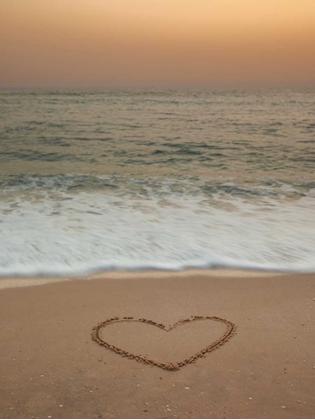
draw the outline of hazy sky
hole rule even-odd
[[[0,0],[0,86],[18,86],[93,85],[117,82],[211,82],[315,82],[315,0]]]

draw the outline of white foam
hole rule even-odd
[[[77,193],[39,194],[34,191],[25,196],[14,196],[0,204],[0,276],[77,275],[101,270],[118,269],[134,270],[145,269],[161,269],[176,270],[184,268],[207,268],[216,266],[253,269],[300,271],[315,271],[314,251],[315,247],[315,200],[310,197],[293,202],[279,203],[268,198],[250,203],[239,198],[234,200],[218,198],[215,204],[202,194],[196,195],[141,198],[137,199],[131,197],[97,193]]]

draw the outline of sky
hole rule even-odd
[[[208,83],[212,84],[231,83],[265,84],[272,83],[315,83],[315,0],[51,0],[0,0],[0,87],[49,86],[94,86],[110,84],[165,83]]]

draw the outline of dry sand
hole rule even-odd
[[[315,274],[265,275],[254,273],[205,271],[201,272],[124,274],[110,273],[87,280],[74,280],[27,287],[4,288],[0,293],[1,328],[0,417],[7,418],[226,418],[315,418]],[[176,371],[167,371],[124,358],[91,340],[92,327],[114,316],[150,319],[168,326],[193,315],[219,317],[235,324],[238,332],[224,345]],[[181,325],[169,332],[144,323],[128,322],[111,324],[101,330],[102,338],[119,348],[161,362],[179,362],[209,345],[224,334],[226,326],[208,319]],[[9,279],[0,281],[2,286],[23,285],[28,280]]]

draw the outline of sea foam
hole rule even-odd
[[[315,227],[315,199],[311,196],[284,202],[271,196],[265,196],[250,201],[241,196],[232,196],[225,191],[223,195],[212,193],[211,198],[199,189],[189,194],[176,193],[143,195],[131,194],[127,192],[117,194],[94,192],[45,191],[36,188],[29,191],[12,191],[6,200],[2,200],[0,207],[0,275],[76,275],[95,271],[113,269],[133,270],[144,269],[163,269],[174,270],[186,268],[227,267],[295,271],[314,271]]]

